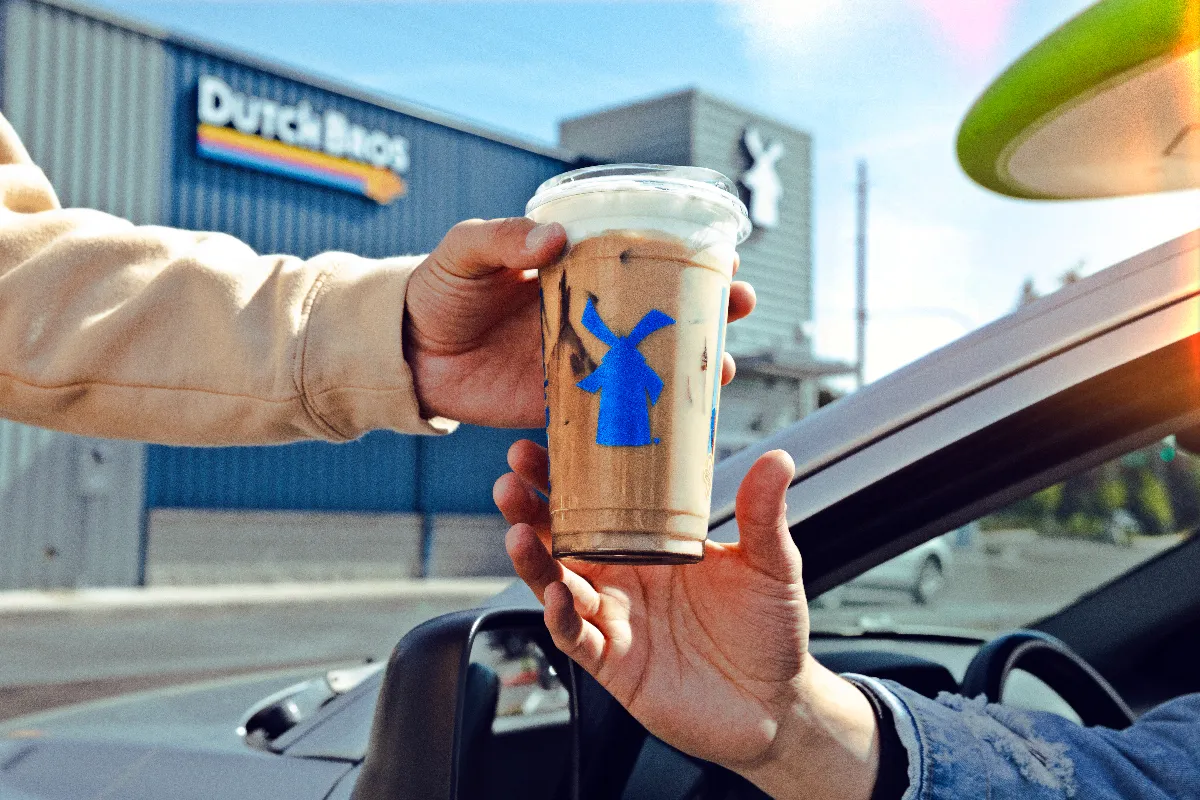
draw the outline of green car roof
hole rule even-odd
[[[1005,71],[974,104],[960,128],[957,145],[959,160],[969,176],[983,186],[1006,195],[1037,200],[1114,196],[1199,187],[1200,175],[1200,0],[1102,0],[1056,30]]]

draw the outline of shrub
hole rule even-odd
[[[1128,491],[1124,482],[1118,478],[1112,478],[1103,482],[1100,488],[1098,501],[1104,511],[1111,512],[1125,507],[1128,501]]]
[[[1162,481],[1156,476],[1150,473],[1143,473],[1137,495],[1135,507],[1130,510],[1141,524],[1144,531],[1150,534],[1160,534],[1172,532],[1174,528],[1174,519],[1170,497]]]
[[[1104,535],[1104,521],[1082,512],[1076,512],[1068,517],[1064,525],[1065,533],[1070,536],[1078,538],[1098,538]]]

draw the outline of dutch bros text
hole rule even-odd
[[[198,93],[199,144],[202,155],[368,195],[380,202],[387,202],[404,193],[404,183],[398,176],[406,172],[410,164],[408,139],[351,123],[344,114],[333,110],[317,113],[307,101],[288,105],[234,91],[223,79],[206,75],[199,78]]]

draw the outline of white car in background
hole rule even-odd
[[[952,550],[954,546],[966,547],[977,532],[973,524],[925,542],[875,567],[820,597],[817,604],[825,608],[838,608],[843,604],[847,591],[859,588],[902,591],[910,595],[915,603],[925,605],[932,603],[942,590],[953,561]]]
[[[917,604],[929,604],[939,595],[945,584],[946,576],[952,562],[952,544],[959,531],[953,531],[928,541],[871,569],[846,584],[846,586],[906,591]]]

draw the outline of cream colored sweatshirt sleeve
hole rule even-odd
[[[290,256],[261,256],[229,235],[137,226],[99,211],[60,208],[55,193],[6,120],[0,117],[0,417],[60,430],[96,436],[193,445],[264,444],[315,438],[344,442],[375,428],[414,433],[448,432],[456,424],[444,419],[422,420],[400,340],[407,281],[419,258],[369,260],[342,253],[327,253],[305,261]]]

